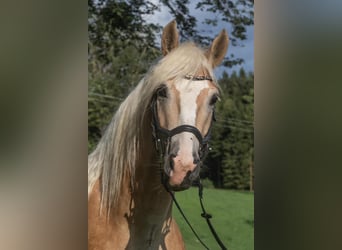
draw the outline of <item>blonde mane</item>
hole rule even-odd
[[[129,176],[132,184],[134,180],[135,165],[138,160],[143,148],[143,132],[142,130],[146,112],[150,107],[150,103],[153,95],[158,87],[169,79],[178,79],[182,78],[186,75],[194,75],[201,69],[205,69],[214,80],[212,67],[205,55],[205,51],[197,47],[194,43],[188,42],[181,45],[159,61],[156,65],[152,67],[146,75],[120,106],[106,130],[96,148],[88,157],[88,198],[96,181],[101,177],[101,189],[102,195],[101,202],[101,206],[107,208],[107,211],[118,203],[122,182],[125,176]]]

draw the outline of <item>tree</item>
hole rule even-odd
[[[156,7],[151,4],[143,4],[143,1],[115,1],[111,0],[103,1],[96,1],[90,0],[88,3],[88,28],[89,32],[88,41],[88,117],[88,150],[91,151],[96,144],[117,108],[124,98],[132,90],[148,69],[151,62],[161,54],[159,50],[155,45],[155,34],[158,27],[152,24],[147,24],[141,16],[152,12]]]
[[[191,39],[207,47],[211,42],[214,34],[210,34],[204,35],[197,24],[197,20],[195,14],[191,10],[195,9],[203,12],[203,14],[212,12],[214,14],[204,19],[201,28],[204,24],[208,26],[207,30],[211,30],[211,26],[216,26],[220,23],[228,23],[232,25],[232,32],[229,33],[231,45],[235,46],[242,45],[238,42],[246,39],[246,27],[254,24],[254,0],[237,0],[233,1],[221,0],[214,1],[202,0],[193,1],[185,0],[181,1],[177,0],[160,0],[158,5],[153,1],[131,0],[88,0],[88,23],[89,37],[91,42],[96,48],[97,55],[105,61],[111,40],[119,40],[128,42],[133,41],[143,41],[142,45],[155,46],[155,34],[161,30],[161,26],[158,24],[147,23],[144,18],[149,15],[153,15],[161,6],[165,6],[177,22],[182,39],[187,40]],[[232,57],[226,58],[223,64],[228,67],[243,63],[241,58]],[[110,64],[110,59],[105,62]],[[120,46],[114,49],[120,49]]]
[[[185,0],[181,1],[177,0],[159,0],[163,5],[167,7],[170,13],[175,19],[179,28],[181,37],[185,40],[192,40],[205,46],[209,46],[214,37],[212,36],[216,34],[206,35],[198,28],[196,17],[191,13],[190,9],[194,8],[203,12],[203,14],[212,12],[213,15],[204,19],[201,28],[204,24],[208,26],[208,31],[210,31],[212,26],[217,26],[219,23],[224,24],[231,24],[233,29],[231,33],[229,33],[231,45],[236,46],[240,46],[239,41],[247,40],[246,27],[249,26],[254,25],[254,0],[237,0],[233,1],[221,0],[212,1],[206,0],[201,0],[193,1]],[[234,55],[229,58],[225,58],[223,65],[229,67],[243,63],[243,59],[239,58],[240,57],[235,58]]]
[[[241,69],[238,76],[235,72],[229,77],[225,72],[219,82],[222,88],[222,101],[217,104],[216,111],[217,121],[214,125],[211,143],[212,147],[212,151],[205,164],[206,167],[203,176],[208,176],[214,183],[216,187],[239,189],[249,189],[250,185],[250,167],[253,160],[254,144],[253,134],[254,90],[254,77],[252,73],[247,75],[243,69]]]

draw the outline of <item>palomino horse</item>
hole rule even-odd
[[[172,21],[164,28],[162,36],[162,51],[164,56],[146,75],[120,106],[96,148],[89,156],[88,161],[88,250],[105,250],[126,249],[137,250],[153,249],[167,249],[172,250],[185,249],[184,243],[177,225],[172,216],[172,199],[169,193],[189,188],[192,181],[198,178],[201,161],[208,145],[211,125],[214,115],[214,106],[219,94],[219,89],[213,74],[213,68],[220,64],[226,53],[228,45],[228,36],[225,30],[220,33],[206,52],[190,42],[179,45],[176,22]]]

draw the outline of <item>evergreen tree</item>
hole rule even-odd
[[[254,86],[254,78],[253,74],[247,75],[242,68],[237,76],[235,71],[230,77],[225,72],[219,82],[223,90],[222,93],[221,102],[217,103],[216,112],[217,121],[214,125],[211,143],[212,147],[212,151],[209,155],[206,162],[206,167],[202,175],[207,176],[213,181],[216,187],[238,189],[250,189],[250,171],[253,160],[253,154],[254,140],[253,136]]]

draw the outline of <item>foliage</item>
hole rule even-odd
[[[117,1],[110,0],[106,1],[88,1],[88,8],[89,13],[88,20],[88,28],[89,32],[88,45],[88,72],[89,70],[88,82],[88,150],[91,151],[99,139],[118,106],[143,76],[149,68],[149,64],[161,54],[154,44],[156,30],[158,29],[156,25],[146,23],[142,17],[143,14],[150,13],[156,8],[154,5],[146,5],[141,1]]]
[[[254,0],[234,0],[236,1],[218,0],[214,1],[202,0],[193,1],[185,0],[181,1],[177,0],[159,0],[163,5],[167,7],[170,13],[175,19],[177,22],[182,39],[187,40],[192,40],[205,46],[209,46],[209,45],[213,39],[212,35],[206,35],[197,28],[197,21],[195,14],[190,12],[190,8],[194,8],[202,14],[206,16],[205,13],[212,13],[207,16],[202,23],[207,25],[209,33],[213,26],[217,26],[218,23],[228,23],[232,25],[232,30],[229,34],[231,44],[234,46],[241,45],[237,42],[247,39],[246,32],[246,27],[254,24]],[[229,67],[242,64],[244,59],[231,57],[232,58],[225,58],[223,65]]]
[[[149,24],[143,19],[143,15],[152,14],[157,7],[153,4],[149,2],[133,0],[124,1],[108,0],[105,1],[101,0],[98,1],[90,0],[88,2],[88,20],[89,54],[92,58],[96,57],[103,65],[107,70],[113,65],[112,56],[118,53],[122,53],[121,50],[128,47],[133,47],[140,52],[144,51],[146,47],[155,47],[155,33],[159,31],[160,27],[154,24]]]
[[[217,103],[216,110],[216,117],[217,121],[214,125],[211,143],[212,150],[205,163],[206,167],[202,176],[209,176],[214,182],[216,187],[239,189],[250,189],[250,169],[253,163],[254,142],[253,133],[254,88],[254,78],[253,74],[246,75],[245,71],[241,69],[238,76],[235,72],[230,76],[225,72],[219,82],[222,89],[221,102]]]
[[[213,1],[201,0],[193,1],[185,0],[181,1],[177,0],[160,0],[159,3],[155,1],[129,0],[88,0],[88,19],[89,41],[93,48],[92,55],[95,53],[105,64],[104,66],[110,66],[111,61],[107,58],[108,52],[115,53],[122,48],[120,46],[112,47],[111,41],[115,40],[119,40],[127,44],[135,41],[142,42],[134,44],[140,52],[145,46],[151,47],[155,47],[155,36],[161,29],[160,24],[147,23],[144,18],[152,15],[162,7],[166,8],[177,22],[181,38],[187,40],[193,40],[207,47],[213,39],[213,34],[207,36],[198,28],[196,15],[200,12],[204,14],[211,13],[214,15],[207,15],[202,24],[206,24],[208,31],[212,30],[212,26],[217,26],[218,22],[223,23],[228,23],[232,25],[232,31],[229,31],[230,41],[233,46],[242,45],[237,42],[242,41],[246,39],[246,27],[254,24],[254,0],[237,0],[233,1],[221,0]],[[242,58],[235,58],[232,54],[232,58],[226,58],[223,64],[228,67],[243,63]],[[198,12],[191,11],[195,9]]]
[[[203,179],[201,179],[201,183],[204,188],[214,188],[214,184],[213,184],[212,180],[211,180],[207,178]]]

